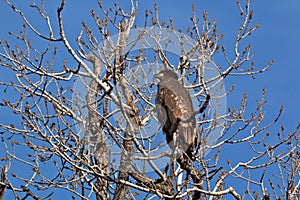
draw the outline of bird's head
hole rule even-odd
[[[154,75],[154,78],[156,78],[160,80],[161,81],[163,80],[172,78],[177,80],[178,78],[177,74],[173,71],[168,69],[163,69],[165,70],[162,70],[158,73]]]

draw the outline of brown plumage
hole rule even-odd
[[[195,118],[190,119],[193,112],[193,106],[191,98],[189,93],[179,81],[176,73],[170,70],[163,70],[154,76],[160,80],[158,85],[158,89],[157,94],[155,101],[156,107],[156,113],[157,111],[159,121],[162,127],[162,129],[166,137],[167,142],[171,148],[174,148],[173,135],[176,131],[178,134],[178,140],[175,145],[180,147],[184,150],[190,152],[191,148],[195,147],[197,143],[196,121]]]

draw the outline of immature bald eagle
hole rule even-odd
[[[178,141],[176,141],[175,145],[179,146],[189,154],[190,154],[192,148],[196,147],[197,141],[196,122],[195,117],[190,118],[193,111],[193,106],[191,98],[188,91],[184,87],[178,80],[178,77],[176,73],[170,70],[163,70],[154,76],[159,79],[157,95],[155,101],[156,107],[156,111],[163,131],[166,136],[167,142],[171,148],[174,148],[174,143],[173,141],[174,137],[174,133],[178,133]]]

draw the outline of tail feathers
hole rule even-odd
[[[188,148],[192,147],[192,148],[196,146],[197,136],[197,134],[195,128],[192,126],[188,126],[188,123],[187,126],[182,125],[178,127],[179,141],[179,145],[181,145],[183,149],[187,150]]]

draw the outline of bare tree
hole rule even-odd
[[[273,62],[257,70],[253,58],[251,45],[244,46],[242,42],[261,26],[252,24],[253,12],[250,8],[250,0],[243,3],[237,2],[242,20],[233,47],[222,46],[223,35],[219,35],[215,20],[211,22],[205,10],[201,19],[196,16],[195,5],[192,5],[191,26],[186,31],[176,30],[172,20],[160,20],[156,3],[152,11],[146,9],[144,25],[136,24],[138,13],[138,2],[130,1],[132,10],[126,11],[116,3],[113,8],[105,8],[99,0],[96,9],[91,9],[91,14],[94,24],[82,23],[82,29],[78,34],[77,47],[72,46],[64,27],[64,10],[67,3],[62,0],[57,10],[56,20],[59,32],[55,32],[53,21],[47,14],[54,10],[45,10],[45,2],[30,5],[47,24],[48,33],[44,34],[11,1],[5,0],[14,12],[18,13],[24,22],[22,32],[9,34],[17,41],[13,44],[7,40],[1,40],[0,65],[14,75],[14,79],[9,82],[0,81],[0,85],[4,90],[0,107],[11,110],[14,120],[10,124],[0,123],[2,152],[1,157],[2,173],[0,181],[0,199],[6,195],[12,195],[17,199],[42,199],[60,197],[61,194],[83,199],[140,199],[144,198],[181,199],[223,199],[228,197],[238,199],[299,199],[299,169],[300,165],[299,136],[300,123],[293,132],[286,132],[283,126],[278,133],[271,129],[278,120],[282,112],[282,106],[273,121],[266,122],[264,118],[265,88],[253,111],[248,111],[247,94],[242,98],[240,105],[222,110],[227,96],[232,95],[233,87],[226,90],[223,80],[230,76],[255,76],[269,69]],[[177,73],[185,86],[190,91],[196,111],[190,115],[197,118],[198,141],[192,159],[184,163],[181,156],[174,158],[173,153],[167,145],[156,116],[154,99],[157,91],[154,74],[164,68],[171,69]],[[225,154],[223,148],[243,147],[248,153],[243,161],[237,159],[233,156],[227,161],[222,160]],[[215,63],[213,58],[218,55],[224,58],[225,63]],[[33,42],[38,39],[44,41],[45,47]],[[32,39],[27,36],[28,31],[36,36]],[[234,52],[234,56],[230,56],[227,49]]]

